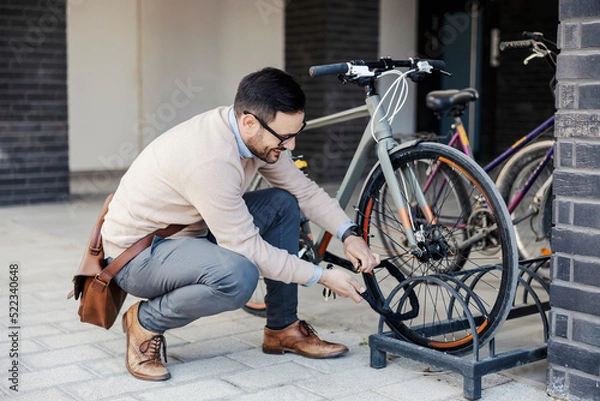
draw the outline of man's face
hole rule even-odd
[[[241,127],[242,137],[249,150],[258,158],[268,163],[275,163],[279,158],[281,152],[287,150],[293,150],[295,147],[295,136],[304,128],[304,112],[289,114],[281,112],[277,112],[275,119],[267,124],[263,121],[259,121],[260,116],[255,116],[250,113],[242,115]]]

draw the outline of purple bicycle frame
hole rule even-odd
[[[497,157],[490,163],[483,167],[485,172],[489,172],[512,156],[523,147],[538,137],[549,128],[554,125],[554,115],[541,124],[528,134],[516,142],[508,149]],[[539,176],[546,165],[554,153],[554,146],[551,146],[547,153],[538,165],[523,187],[508,206],[509,214],[513,212]],[[460,135],[457,131],[450,140],[449,145],[458,148],[460,147],[462,151],[470,157],[472,157],[469,146],[461,141]]]

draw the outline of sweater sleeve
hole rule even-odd
[[[293,194],[298,200],[300,208],[305,215],[313,222],[335,236],[338,229],[344,224],[351,220],[350,218],[339,205],[338,201],[330,196],[320,187],[313,181],[305,176],[296,166],[287,154],[282,153],[281,158],[276,164],[266,164],[259,169],[261,173],[268,180],[271,185],[284,189]]]

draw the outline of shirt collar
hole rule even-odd
[[[233,107],[231,107],[228,114],[229,120],[230,125],[237,143],[238,149],[241,156],[245,158],[250,158],[255,157],[250,151],[243,141],[241,136],[235,115]]]

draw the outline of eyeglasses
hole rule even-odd
[[[286,136],[282,136],[278,134],[271,128],[260,118],[252,113],[248,111],[243,111],[243,114],[253,116],[261,125],[265,129],[270,133],[280,140],[278,146],[281,146],[290,141],[300,134],[306,126],[306,121],[303,121],[302,126],[298,132]]]

